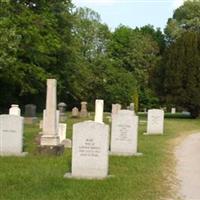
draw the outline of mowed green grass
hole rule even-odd
[[[162,136],[144,136],[143,133],[146,129],[146,123],[140,123],[139,128],[139,152],[145,154],[141,157],[124,157],[110,156],[109,163],[109,174],[114,176],[104,180],[84,180],[64,179],[63,177],[66,172],[70,172],[71,168],[71,150],[66,148],[64,155],[60,156],[42,156],[37,153],[37,145],[35,139],[39,132],[38,124],[25,126],[25,151],[30,153],[25,157],[0,157],[0,199],[3,200],[75,200],[157,200],[171,197],[175,200],[175,194],[171,187],[170,178],[172,176],[174,167],[173,152],[173,141],[176,137],[200,131],[200,120],[186,119],[165,119],[165,134]],[[81,119],[73,119],[68,117],[67,123],[68,127],[67,137],[71,138],[72,132],[72,124],[81,121]],[[143,115],[142,120],[146,119]],[[105,119],[106,123],[109,120]]]

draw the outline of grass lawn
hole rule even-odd
[[[111,156],[109,160],[109,172],[113,177],[103,180],[85,180],[63,179],[65,173],[70,171],[71,165],[71,149],[66,149],[64,155],[58,157],[52,156],[42,156],[37,154],[35,138],[39,131],[38,125],[25,125],[25,151],[30,153],[25,157],[0,157],[0,199],[3,200],[75,200],[156,200],[170,198],[175,199],[175,193],[170,186],[174,185],[173,179],[174,167],[173,149],[175,138],[186,135],[191,133],[200,131],[200,120],[186,119],[173,119],[167,118],[165,121],[165,134],[162,136],[143,136],[142,134],[146,129],[146,123],[142,122],[139,126],[139,152],[145,154],[141,157],[123,157]],[[67,137],[71,138],[72,130],[72,124],[81,120],[68,118],[68,126]],[[143,121],[146,116],[142,116]]]

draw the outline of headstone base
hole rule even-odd
[[[143,135],[147,135],[152,136],[153,135],[154,136],[159,135],[163,135],[163,133],[149,133],[145,132],[144,134],[143,132]]]
[[[59,136],[48,135],[44,135],[42,134],[40,141],[41,141],[40,145],[43,146],[56,146],[60,144],[60,140]]]
[[[113,152],[109,152],[109,155],[113,156],[111,155],[118,156],[137,156],[135,157],[143,156],[143,153],[138,152],[136,153],[121,153]]]
[[[28,154],[28,152],[16,153],[6,153],[0,152],[0,156],[11,156],[24,157]]]
[[[37,118],[35,117],[25,117],[24,119],[24,123],[27,124],[32,124],[37,122]]]
[[[66,173],[64,176],[64,178],[71,179],[80,179],[95,180],[101,180],[114,177],[114,175],[109,175],[105,177],[91,177],[77,176],[73,176],[72,173]]]
[[[45,155],[62,155],[64,152],[64,145],[60,144],[59,145],[53,146],[38,146],[38,150],[40,154]]]

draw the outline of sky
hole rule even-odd
[[[105,23],[113,30],[121,24],[134,28],[143,26],[149,24],[153,25],[155,28],[159,27],[163,30],[165,28],[168,18],[172,17],[174,10],[183,4],[184,0],[71,0],[77,7],[87,7],[99,13],[101,17],[102,22]]]

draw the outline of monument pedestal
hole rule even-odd
[[[40,154],[47,155],[62,155],[64,152],[64,145],[62,144],[58,144],[60,145],[50,146],[38,146],[38,150]]]
[[[40,145],[43,146],[56,146],[60,144],[60,140],[59,136],[51,135],[42,135],[40,141]]]

